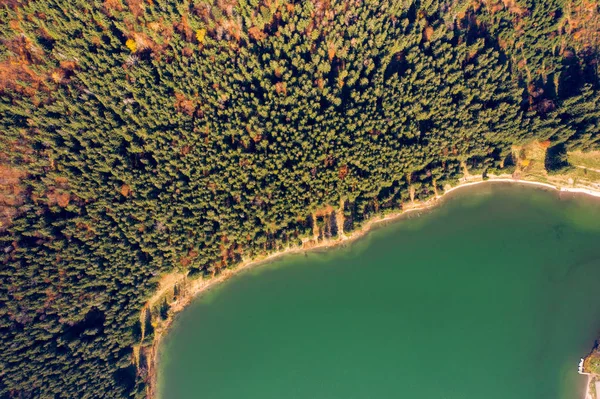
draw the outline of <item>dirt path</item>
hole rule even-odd
[[[344,233],[344,223],[345,219],[344,212],[344,199],[340,197],[340,201],[338,211],[337,209],[336,214],[337,232],[341,239],[345,239],[346,237]]]
[[[589,375],[588,373],[586,385],[586,389],[584,399],[595,399],[592,394],[590,390],[590,388],[592,380],[592,375]]]
[[[179,272],[175,272],[164,275],[159,282],[159,287],[157,291],[153,295],[146,303],[146,307],[150,308],[157,304],[160,299],[169,292],[172,291],[175,285],[183,282],[185,275]]]
[[[587,167],[586,166],[578,165],[574,165],[575,167],[583,169],[588,170],[595,172],[600,173],[600,169],[596,169]]]

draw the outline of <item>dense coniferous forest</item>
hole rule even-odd
[[[0,398],[117,398],[146,396],[147,370],[135,367],[132,346],[141,338],[140,311],[162,273],[177,270],[208,278],[244,259],[275,251],[313,237],[316,222],[321,240],[352,229],[377,212],[400,208],[412,197],[423,200],[462,176],[464,166],[483,174],[512,173],[511,146],[535,140],[548,142],[554,155],[567,149],[600,150],[598,73],[599,7],[595,0],[374,0],[0,0]],[[342,203],[344,219],[339,226],[331,220]]]

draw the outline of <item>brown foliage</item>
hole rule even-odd
[[[181,257],[179,261],[181,265],[186,267],[190,265],[194,259],[198,257],[199,253],[197,251],[193,250],[188,250],[187,254]]]
[[[52,189],[46,194],[48,201],[48,205],[51,206],[56,204],[57,205],[64,208],[69,204],[71,197],[70,193],[63,191],[59,191]]]
[[[211,7],[209,4],[202,2],[197,2],[197,3],[193,5],[192,12],[195,15],[199,17],[206,22],[210,21],[211,15]]]
[[[428,26],[424,29],[423,36],[426,41],[430,41],[434,33],[434,31],[433,27],[429,26]]]
[[[529,14],[529,10],[526,7],[518,5],[516,0],[502,0],[503,3],[505,8],[511,13],[516,15],[520,17],[522,17]]]
[[[0,92],[9,89],[14,90],[26,96],[33,97],[40,89],[47,89],[45,82],[45,77],[36,72],[31,66],[34,64],[40,64],[44,62],[44,52],[36,46],[26,36],[19,36],[9,39],[5,39],[1,41],[12,55],[0,62]],[[16,82],[19,81],[25,83],[25,85]]]
[[[529,10],[525,7],[518,4],[518,0],[481,0],[475,3],[482,3],[488,10],[492,14],[505,10],[519,18],[529,14]],[[474,7],[475,10],[478,9]]]
[[[498,38],[498,44],[501,49],[506,50],[508,47],[508,42],[505,40],[501,38]]]
[[[221,24],[221,25],[227,32],[229,36],[237,41],[240,41],[241,39],[242,28],[238,22],[234,19],[225,19]]]
[[[25,172],[19,169],[6,165],[0,164],[0,185],[4,186],[7,185],[12,185],[19,184],[20,180],[27,174]]]
[[[58,186],[63,187],[67,187],[68,182],[68,178],[64,177],[57,177],[54,179]]]
[[[553,101],[549,99],[545,99],[540,102],[534,106],[535,109],[542,114],[546,114],[549,112],[553,111],[556,107]]]
[[[279,94],[287,94],[287,87],[285,82],[277,82],[275,85],[276,92]]]
[[[181,35],[185,41],[190,42],[194,40],[195,35],[193,29],[190,27],[187,15],[183,14],[180,22],[176,22],[173,26],[175,31]]]
[[[72,71],[77,67],[77,63],[74,61],[61,61],[60,64],[61,69],[68,71]]]
[[[134,32],[131,36],[135,43],[136,52],[142,51],[148,49],[154,50],[158,48],[158,45],[146,34],[142,32]]]
[[[227,39],[233,39],[240,42],[242,34],[242,27],[234,11],[238,3],[238,0],[216,0],[211,2],[197,2],[193,6],[192,13],[199,17],[211,27],[209,30],[211,36],[219,40],[225,35]],[[199,39],[200,42],[204,41]]]
[[[125,197],[128,197],[131,191],[130,187],[126,184],[123,184],[120,189],[120,193]]]
[[[186,256],[184,256],[180,258],[180,264],[185,267],[188,267],[192,260],[188,257]]]
[[[327,167],[334,165],[335,161],[335,157],[331,154],[328,154],[325,159],[324,162],[324,166]]]
[[[21,186],[21,179],[26,176],[25,172],[19,169],[6,165],[0,164],[0,232],[4,231],[12,222],[12,220],[18,215],[18,207],[23,203],[25,196],[25,192],[24,187]]]
[[[194,101],[186,98],[184,94],[180,93],[175,93],[176,100],[174,105],[176,110],[190,116],[194,115],[196,109],[196,105]]]
[[[144,0],[126,0],[128,6],[133,15],[137,18],[141,17],[145,10]]]
[[[252,27],[248,29],[248,31],[249,34],[254,40],[259,41],[260,41],[266,38],[266,35],[262,30],[255,26]]]
[[[348,175],[349,171],[348,166],[346,165],[342,165],[339,169],[338,173],[338,177],[342,180]]]
[[[10,20],[9,22],[9,26],[12,30],[17,31],[22,31],[20,24],[21,23],[17,20]]]
[[[0,91],[10,89],[27,96],[32,97],[40,90],[46,88],[43,77],[34,72],[27,64],[11,59],[0,62]],[[18,84],[17,80],[26,83],[26,85]]]
[[[595,0],[570,0],[565,8],[565,17],[561,22],[560,31],[570,34],[571,36],[579,46],[579,50],[591,48],[597,49],[600,45],[600,4]]]
[[[45,55],[42,49],[38,47],[27,37],[23,35],[19,35],[9,39],[2,39],[3,44],[7,47],[8,51],[13,54],[18,61],[28,64],[32,64],[43,63]]]
[[[223,13],[225,15],[228,17],[232,17],[234,14],[234,9],[237,5],[238,4],[238,0],[217,0],[216,3],[216,7],[218,7]]]
[[[99,47],[102,43],[101,38],[98,36],[92,36],[91,38],[91,42],[95,47]]]
[[[111,16],[112,14],[112,10],[121,11],[123,10],[123,5],[120,0],[104,0],[103,7],[104,12],[108,15]]]
[[[328,58],[330,62],[333,61],[334,56],[335,58],[336,51],[336,47],[332,42],[328,47]]]
[[[331,205],[327,205],[323,208],[319,209],[315,211],[314,215],[317,217],[321,217],[326,216],[331,214],[335,211],[333,207]]]
[[[57,205],[64,208],[70,203],[71,199],[77,199],[68,192],[69,187],[67,178],[62,176],[54,177],[54,184],[51,184],[45,194],[47,201],[47,206]],[[36,201],[39,199],[35,196],[31,196],[33,200]]]
[[[71,197],[69,193],[65,192],[61,192],[57,194],[56,193],[56,198],[57,204],[61,207],[66,207],[69,203]]]
[[[12,8],[15,9],[22,6],[21,1],[19,0],[0,0],[0,7],[7,6],[8,8]]]
[[[530,83],[527,87],[528,91],[532,98],[537,98],[543,95],[545,93],[544,92],[543,88],[536,87],[534,84]]]

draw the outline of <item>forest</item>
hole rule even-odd
[[[565,168],[564,150],[600,150],[599,120],[600,112],[598,49],[600,42],[600,7],[596,0],[67,0],[0,0],[0,398],[147,398],[148,371],[134,362],[133,346],[141,337],[140,312],[162,274],[176,270],[198,278],[210,278],[246,259],[301,244],[308,239],[323,240],[354,229],[375,214],[402,207],[412,199],[425,199],[462,177],[463,167],[481,174],[512,173],[511,147],[535,140],[548,143],[550,167]]]

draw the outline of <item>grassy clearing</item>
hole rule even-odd
[[[600,182],[600,172],[593,170],[586,169],[582,168],[575,168],[568,172],[566,175],[575,179],[579,180],[596,182]]]
[[[593,350],[584,361],[584,371],[587,372],[595,374],[600,374],[600,354],[597,350]]]
[[[592,169],[600,170],[600,151],[584,152],[580,151],[568,152],[568,160],[571,165]]]
[[[517,167],[515,173],[516,177],[525,180],[533,180],[541,182],[548,182],[548,174],[545,168],[545,162],[547,146],[544,145],[538,142],[534,142],[521,146],[515,146],[513,149],[513,155],[516,161]]]
[[[577,151],[568,153],[568,158],[569,162],[573,167],[565,170],[563,173],[552,174],[548,174],[545,167],[545,162],[547,147],[546,143],[533,142],[519,147],[515,146],[513,149],[513,155],[516,160],[517,167],[515,173],[515,177],[525,180],[537,181],[552,184],[561,187],[578,187],[582,188],[589,187],[597,188],[600,187],[600,151],[586,152]]]

